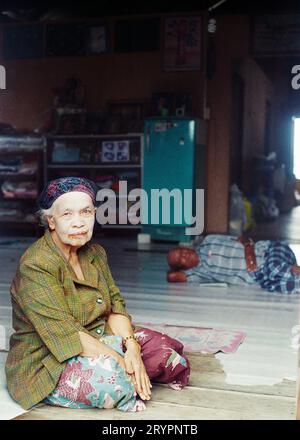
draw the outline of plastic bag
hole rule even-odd
[[[229,227],[229,231],[230,235],[238,236],[242,234],[245,225],[247,220],[246,216],[245,203],[244,205],[243,195],[236,184],[232,184],[230,188],[230,198]]]

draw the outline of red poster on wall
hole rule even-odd
[[[176,17],[169,17],[165,19],[164,34],[164,70],[199,70],[201,65],[201,45],[202,41],[201,34],[201,16],[178,16]]]

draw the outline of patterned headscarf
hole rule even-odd
[[[65,177],[57,179],[48,182],[39,196],[37,202],[39,209],[46,209],[50,208],[55,200],[60,196],[66,193],[76,191],[84,192],[88,194],[92,199],[94,204],[96,199],[97,187],[95,183],[90,180],[84,178],[76,177]]]

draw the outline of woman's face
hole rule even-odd
[[[168,260],[169,266],[173,269],[177,269],[177,270],[181,269],[186,270],[184,269],[189,269],[196,266],[200,263],[200,259],[197,253],[192,249],[184,247],[180,247],[182,248],[176,248],[171,250],[168,255]]]
[[[49,227],[57,243],[63,246],[81,247],[89,241],[92,237],[96,211],[91,198],[88,194],[78,191],[62,194],[53,204],[53,209],[52,216],[48,216]]]

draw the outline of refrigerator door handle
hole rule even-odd
[[[146,133],[146,147],[149,151],[150,147],[150,127],[148,127]]]

